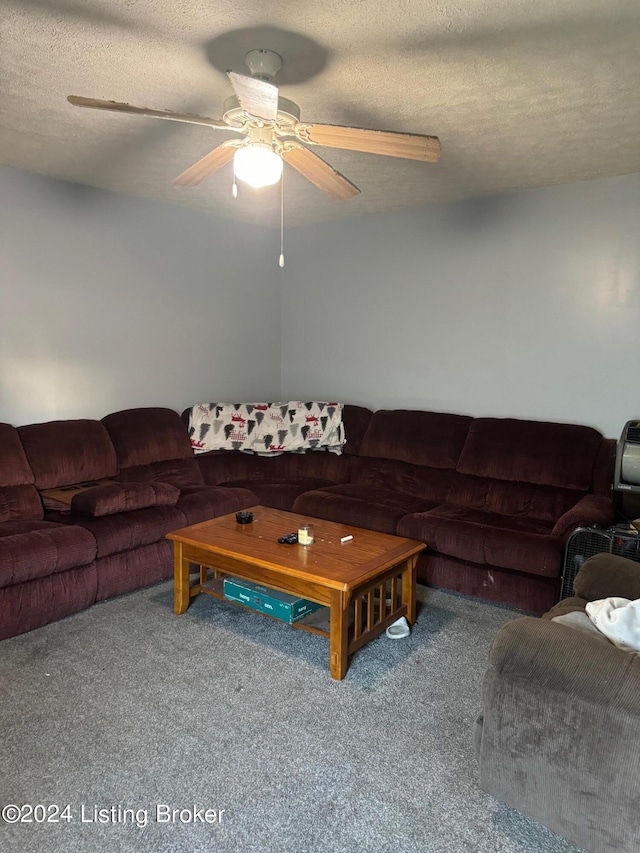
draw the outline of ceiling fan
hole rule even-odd
[[[361,190],[306,146],[336,148],[435,163],[440,157],[440,143],[437,137],[426,135],[300,122],[300,109],[293,101],[279,96],[278,88],[271,82],[282,66],[282,58],[274,51],[258,49],[247,52],[245,60],[252,76],[227,71],[235,94],[224,101],[222,119],[133,106],[129,104],[70,95],[67,99],[73,105],[202,125],[244,135],[224,142],[176,177],[171,184],[178,186],[196,186],[233,159],[235,176],[255,188],[275,184],[280,179],[285,162],[334,199],[345,200],[358,194]]]

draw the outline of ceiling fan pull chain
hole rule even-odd
[[[284,255],[284,170],[283,170],[280,181],[281,185],[280,202],[280,250],[279,263],[280,269],[284,267],[285,260]]]

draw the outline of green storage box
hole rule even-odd
[[[253,582],[234,577],[226,577],[223,585],[225,598],[276,618],[288,624],[292,624],[309,614],[321,608],[323,605],[263,586]]]

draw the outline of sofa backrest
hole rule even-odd
[[[351,477],[353,483],[401,491],[435,501],[444,502],[461,452],[464,445],[472,418],[461,415],[408,410],[379,410],[372,415],[360,445],[360,452]]]
[[[168,408],[147,407],[118,411],[101,419],[114,445],[121,479],[146,481],[161,480],[174,483],[179,486],[199,485],[204,482],[192,450],[187,428],[177,412]]]
[[[539,484],[583,491],[589,490],[593,481],[594,464],[602,442],[602,435],[594,429],[585,426],[514,419],[476,418],[472,424],[457,466],[460,473],[501,480]]]
[[[592,491],[607,495],[610,491],[615,442],[604,438],[597,430],[585,426],[514,419],[478,418],[442,413],[400,410],[381,410],[374,413],[364,434],[350,480],[358,484],[398,490],[430,500],[512,516],[524,516],[553,523],[585,494]]]
[[[16,428],[6,423],[0,423],[0,523],[27,520],[39,520],[43,518],[43,506],[34,484],[35,476],[30,466]]]
[[[450,469],[455,467],[465,442],[472,418],[460,415],[408,410],[379,410],[372,415],[360,446],[360,455],[365,457],[395,460],[412,464],[442,469]]]
[[[605,479],[600,470],[607,461],[603,451],[603,437],[598,431],[586,426],[514,419],[478,418],[473,421],[460,457],[447,499],[447,503],[483,509],[508,516],[525,516],[548,522],[555,521],[585,494],[596,489],[595,479]]]
[[[346,444],[344,446],[343,453],[351,455],[358,455],[361,447],[362,441],[373,416],[373,411],[365,407],[348,404],[345,404],[343,408],[343,423],[345,431]]]
[[[35,477],[35,484],[38,490],[46,490],[68,485],[114,477],[117,473],[117,464],[115,451],[108,434],[101,422],[96,420],[63,420],[22,426],[17,429],[28,460]]]

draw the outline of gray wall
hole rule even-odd
[[[98,417],[121,408],[159,404],[179,409],[202,400],[333,398],[369,406],[419,408],[493,416],[512,416],[585,423],[617,438],[626,420],[640,415],[640,175],[518,193],[288,230],[286,267],[280,272],[274,259],[275,232],[171,206],[75,186],[6,168],[0,170],[0,419],[16,424],[71,417]]]
[[[4,167],[0,171],[1,222],[0,233],[0,420],[16,424],[77,417],[99,418],[122,408],[152,405],[168,406],[178,410],[202,400],[278,398],[280,387],[280,312],[276,238],[272,232],[171,206],[55,181]]]
[[[610,437],[618,437],[626,420],[640,415],[640,176],[636,175],[503,195],[389,214],[362,217],[289,232],[282,295],[282,398],[337,399],[376,407],[421,408],[483,416],[511,416],[581,423],[594,426]]]

